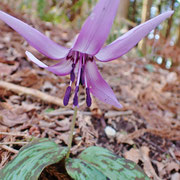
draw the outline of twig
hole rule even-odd
[[[2,145],[1,147],[6,150],[15,154],[17,154],[19,151],[12,148],[6,145]]]
[[[132,111],[130,110],[128,111],[109,111],[106,113],[105,114],[105,118],[109,118],[117,116],[130,115],[132,114]]]
[[[51,117],[55,116],[64,115],[73,115],[74,113],[74,111],[72,110],[64,110],[58,109],[56,110],[55,110],[51,112],[45,112],[45,114]]]
[[[0,143],[0,145],[6,145],[11,144],[9,145],[13,144],[22,145],[29,143],[27,142],[2,142],[4,143]]]
[[[45,114],[51,117],[55,116],[64,115],[73,115],[74,113],[74,111],[72,110],[61,110],[57,109],[59,110],[55,110],[51,112],[47,113],[45,111]],[[132,111],[130,110],[128,111],[119,111],[121,112],[117,111],[109,111],[106,113],[105,113],[104,117],[107,118],[118,116],[131,115],[132,113]],[[92,112],[80,111],[79,110],[79,114],[87,115],[90,116],[94,114]]]
[[[19,134],[6,132],[0,132],[0,135],[6,135],[13,136],[17,136],[28,137],[32,137],[26,134]]]
[[[4,88],[5,89],[10,90],[16,93],[20,94],[24,94],[33,96],[44,101],[48,103],[53,104],[60,106],[64,106],[63,104],[63,100],[57,97],[52,96],[35,89],[25,87],[13,84],[14,83],[11,83],[0,80],[0,87]]]
[[[72,110],[63,110],[57,109],[59,110],[55,110],[51,112],[47,113],[46,111],[45,114],[51,117],[55,116],[64,115],[73,115],[74,113],[74,111]],[[79,111],[79,114],[87,115],[91,116],[93,114],[90,112]]]

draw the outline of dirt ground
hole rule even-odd
[[[153,179],[157,179],[176,180],[180,179],[180,66],[173,67],[173,71],[161,67],[155,64],[147,65],[149,62],[147,58],[137,58],[125,56],[117,60],[106,63],[97,62],[99,68],[104,78],[112,88],[118,99],[123,104],[123,109],[118,109],[103,103],[98,100],[93,98],[93,102],[90,108],[86,108],[84,89],[80,90],[80,106],[77,118],[73,143],[72,156],[75,156],[89,146],[95,145],[104,147],[119,155],[135,162],[141,166],[149,177]],[[19,149],[30,140],[32,136],[49,138],[63,146],[67,146],[68,137],[73,113],[71,97],[69,107],[63,107],[62,100],[66,88],[69,82],[69,76],[59,77],[51,73],[36,66],[27,59],[25,52],[27,50],[31,52],[41,60],[50,65],[56,63],[40,54],[26,43],[23,38],[7,26],[2,22],[0,22],[0,144],[0,168],[4,167],[9,161],[15,157]],[[44,23],[37,19],[31,19],[25,15],[15,13],[6,7],[2,7],[3,10],[21,19],[30,24],[50,37],[58,43],[67,46],[69,41],[71,41],[76,33],[71,30],[63,29],[63,26],[55,26],[49,23]],[[108,127],[113,130],[113,134],[104,130]],[[153,67],[153,72],[150,71],[148,67]],[[54,170],[54,174],[58,174]],[[58,175],[55,177],[59,179]]]

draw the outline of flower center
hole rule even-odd
[[[90,91],[88,86],[87,81],[85,70],[86,62],[89,61],[94,61],[93,56],[83,53],[76,51],[70,51],[65,60],[72,61],[72,69],[70,73],[70,83],[66,90],[65,94],[64,99],[63,101],[65,106],[68,105],[69,100],[71,93],[71,89],[72,83],[76,80],[75,84],[76,84],[74,96],[73,100],[73,104],[74,106],[78,106],[78,102],[79,86],[80,84],[84,87],[86,88],[86,103],[88,107],[90,107],[92,102],[91,100]]]

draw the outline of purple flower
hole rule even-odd
[[[58,63],[52,66],[47,66],[30,53],[31,52],[25,51],[28,58],[42,68],[44,68],[52,72],[57,75],[62,76],[70,74],[70,85],[67,87],[64,98],[64,105],[68,104],[69,99],[71,92],[71,86],[74,81],[76,85],[73,102],[74,106],[78,106],[78,101],[79,85],[82,84],[86,89],[86,102],[89,107],[91,104],[91,99],[90,92],[101,101],[119,108],[122,107],[116,98],[112,90],[99,73],[95,60],[98,60],[104,62],[110,61],[118,58],[128,52],[132,48],[144,37],[164,20],[172,15],[173,11],[166,12],[132,29],[105,47],[103,45],[107,38],[117,11],[119,0],[99,0],[92,12],[85,22],[74,44],[71,48],[66,48],[57,44],[35,29],[21,21],[1,11],[0,12],[0,19],[2,20],[26,39],[30,45],[46,56],[50,58],[58,61]]]

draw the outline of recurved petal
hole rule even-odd
[[[62,76],[66,75],[70,73],[72,69],[72,62],[69,60],[63,59],[59,61],[60,62],[52,66],[48,66],[35,57],[33,54],[27,51],[26,50],[26,54],[30,60],[36,64],[40,67],[46,69],[51,72],[57,75]]]
[[[92,55],[95,55],[100,49],[103,45],[106,40],[109,33],[116,14],[119,2],[119,0],[99,0],[99,1],[93,10],[91,14],[87,19],[84,24],[81,30],[73,49],[78,51]]]
[[[88,61],[85,68],[85,75],[87,80],[87,84],[89,88],[91,93],[100,100],[108,104],[112,105],[116,107],[121,108],[122,106],[118,101],[116,98],[114,93],[111,88],[105,81],[100,74],[96,65],[95,61],[91,62],[92,61]]]
[[[107,46],[101,49],[96,56],[97,59],[104,62],[113,60],[123,55],[129,51],[132,48],[144,37],[164,20],[169,17],[173,14],[173,11],[168,11],[148,21],[137,26],[129,31],[123,35]]]
[[[2,11],[0,11],[0,19],[3,21],[16,31],[28,41],[28,43],[40,52],[46,56],[52,59],[61,59],[65,57],[68,54],[69,50],[70,49],[61,46],[57,44],[41,33],[27,24],[14,17],[9,15],[6,13]]]

